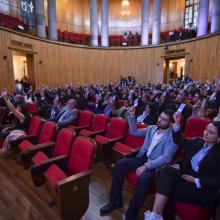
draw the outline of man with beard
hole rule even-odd
[[[104,215],[109,213],[116,209],[123,207],[122,192],[124,179],[129,172],[137,171],[135,173],[139,176],[138,180],[133,197],[131,198],[128,209],[126,213],[126,220],[136,220],[138,213],[145,201],[149,191],[150,187],[154,181],[155,175],[155,169],[160,167],[165,164],[170,162],[172,158],[176,151],[177,147],[174,143],[172,138],[172,134],[173,110],[164,110],[160,115],[157,122],[157,125],[153,125],[143,129],[137,129],[135,121],[135,109],[133,106],[129,111],[129,115],[128,120],[129,124],[129,128],[132,135],[141,136],[145,137],[143,145],[138,153],[135,158],[127,158],[117,161],[113,171],[113,178],[110,196],[110,201],[107,205],[103,206],[100,210],[100,214]]]

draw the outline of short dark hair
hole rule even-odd
[[[163,113],[167,115],[168,115],[170,121],[173,122],[174,122],[173,116],[175,112],[173,111],[175,110],[170,109],[166,109],[162,111],[164,112]]]
[[[219,121],[215,121],[214,123],[213,121],[213,125],[217,128],[218,134],[220,137],[220,122]]]

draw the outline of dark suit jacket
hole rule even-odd
[[[206,155],[201,162],[200,166],[198,171],[197,178],[199,178],[202,189],[210,191],[217,191],[220,187],[220,144],[215,144]],[[191,140],[184,139],[181,135],[181,131],[175,132],[173,130],[173,139],[176,144],[180,146],[185,148],[185,159],[182,164],[181,168],[181,172],[186,174],[187,173],[191,170],[192,170],[191,164],[191,160],[194,155],[202,148],[204,144],[204,140],[200,138],[196,138]]]
[[[60,127],[65,127],[74,122],[75,119],[76,121],[78,113],[77,109],[73,108],[75,109],[68,110],[67,114],[65,114],[65,115],[60,122],[59,119],[66,110],[66,107],[63,107],[60,112],[58,116],[57,117],[57,122],[59,127],[62,128]]]

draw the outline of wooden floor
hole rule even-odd
[[[10,157],[5,157],[0,154],[0,220],[61,220],[57,207],[50,208],[47,203],[51,201],[51,199],[44,187],[37,188],[33,186],[30,176],[30,171],[22,168],[18,161]],[[124,197],[124,208],[114,211],[111,215],[102,217],[99,214],[99,209],[108,202],[109,193],[112,179],[110,172],[103,167],[101,163],[94,166],[94,173],[91,179],[90,190],[90,204],[88,210],[82,218],[84,220],[97,220],[101,219],[106,220],[123,220],[126,209],[133,190],[125,184]],[[141,212],[139,219],[143,219],[143,212],[147,209],[146,204]],[[152,200],[149,196],[148,204]]]

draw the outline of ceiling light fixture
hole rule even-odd
[[[128,7],[130,3],[129,4],[129,0],[122,0],[122,7]]]

